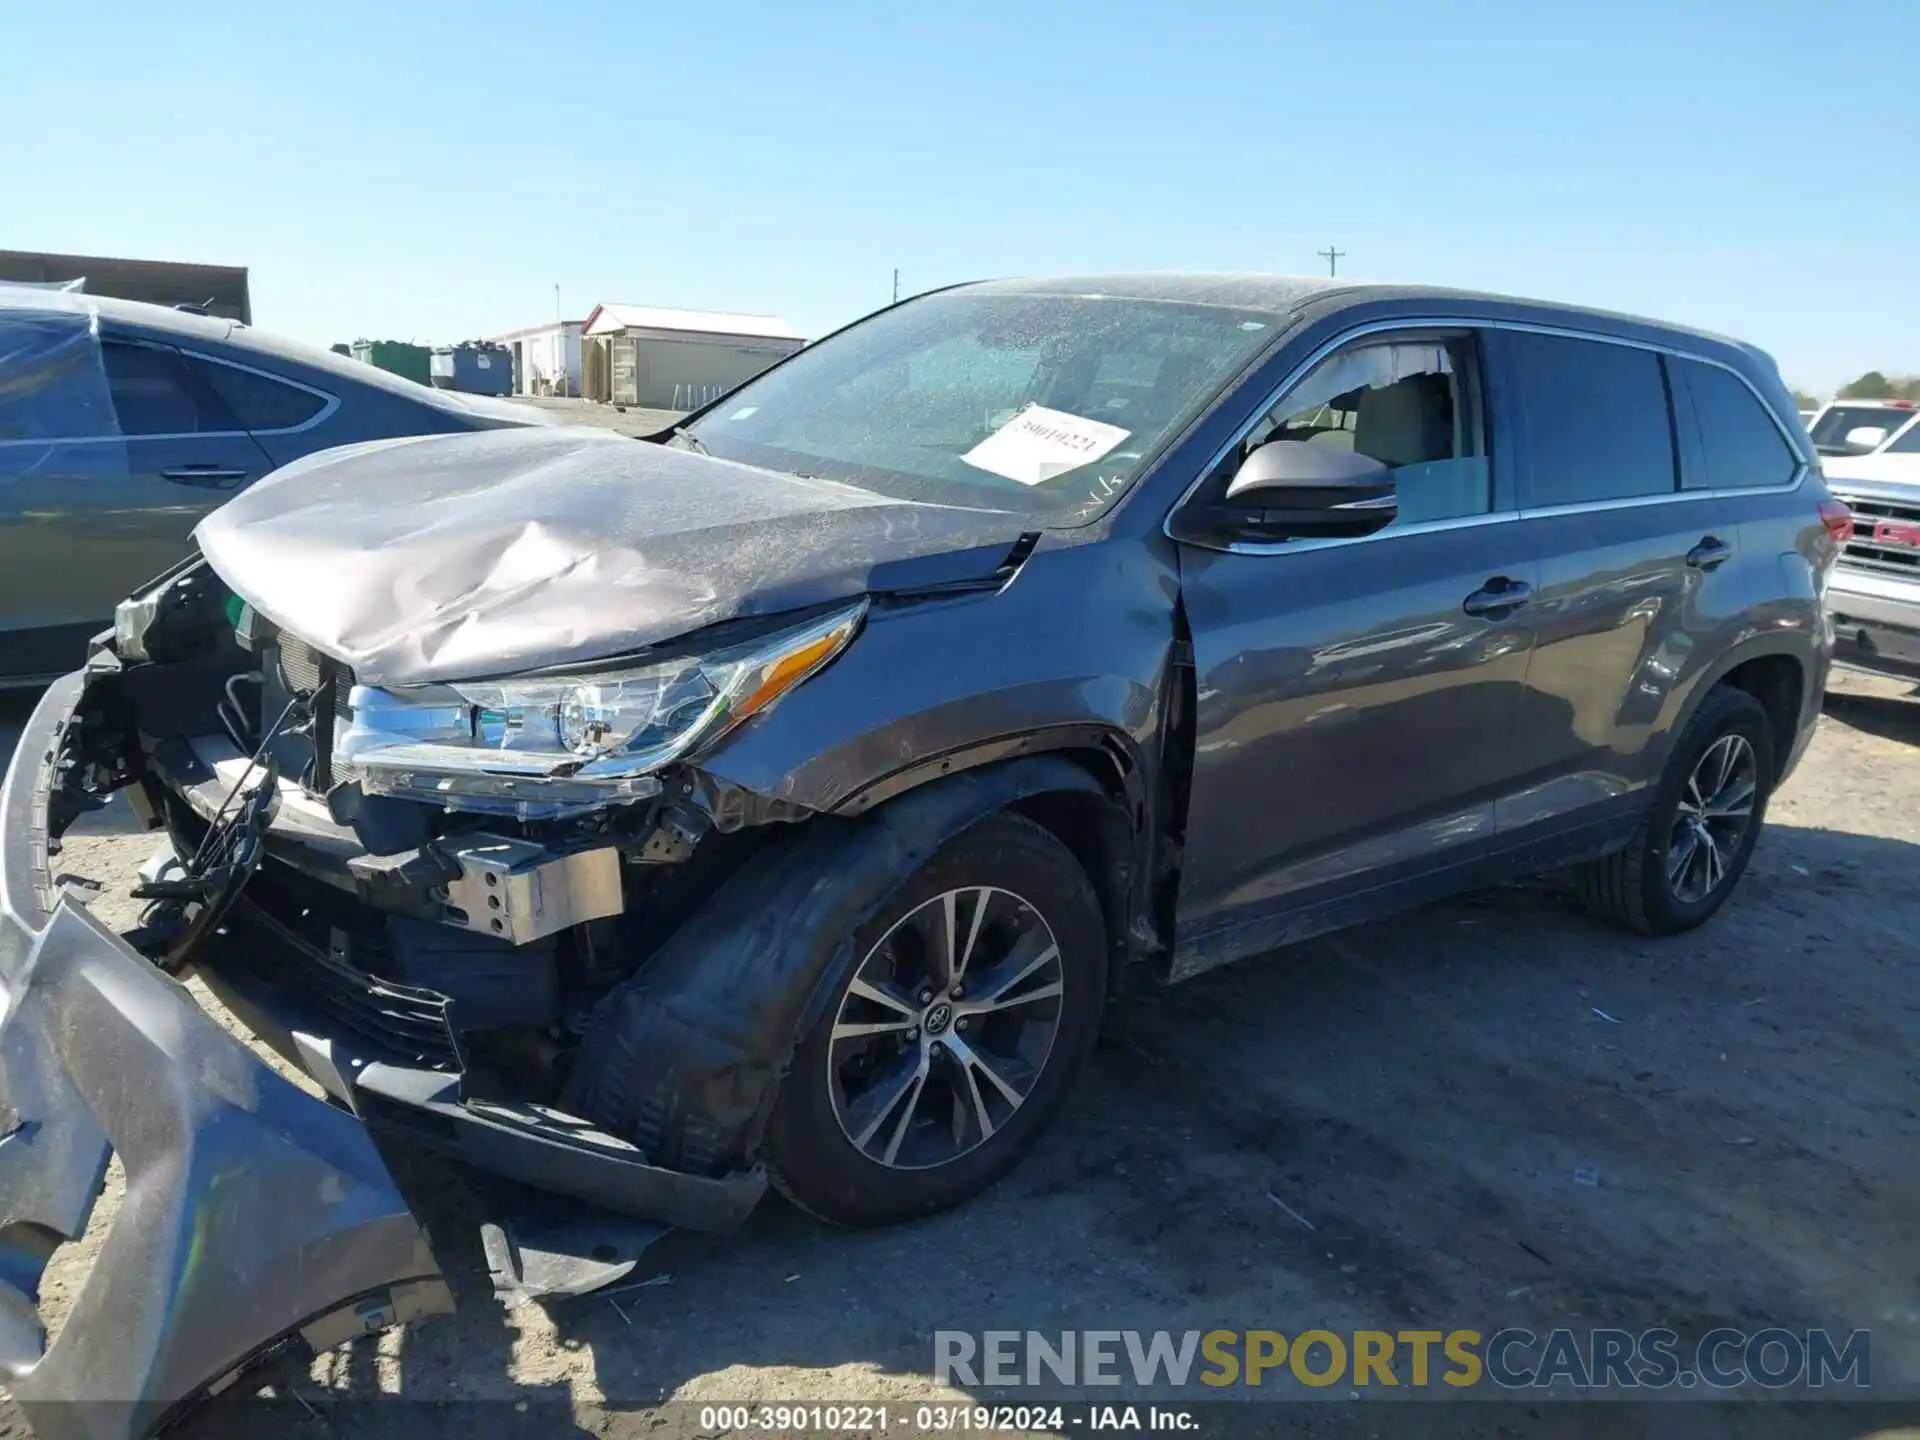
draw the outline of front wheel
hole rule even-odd
[[[1098,899],[1077,860],[1051,832],[1004,811],[974,825],[950,841],[888,898],[857,936],[824,1015],[796,1050],[767,1130],[765,1159],[775,1184],[792,1201],[827,1220],[854,1225],[884,1224],[948,1208],[977,1194],[1013,1165],[1053,1119],[1092,1048],[1106,992],[1106,936]]]
[[[1574,875],[1578,895],[1590,911],[1646,935],[1672,935],[1704,923],[1725,903],[1747,864],[1760,831],[1775,772],[1774,743],[1768,714],[1754,696],[1725,686],[1708,695],[1677,741],[1649,810],[1626,849],[1584,866]]]

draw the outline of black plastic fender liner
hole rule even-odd
[[[849,958],[854,937],[897,887],[951,838],[981,819],[1026,798],[1049,792],[1080,792],[1107,799],[1098,779],[1067,758],[1041,755],[965,773],[925,785],[856,821],[823,817],[779,838],[726,881],[636,975],[602,1000],[589,1024],[561,1106],[640,1146],[654,1164],[701,1174],[720,1174],[751,1163],[792,1051],[831,999],[831,984]]]

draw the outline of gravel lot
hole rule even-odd
[[[565,423],[588,425],[613,429],[623,434],[636,437],[654,434],[678,420],[684,412],[641,408],[619,408],[586,400],[557,397],[515,397],[515,403],[551,413],[561,418]]]
[[[834,1232],[770,1199],[737,1237],[669,1236],[635,1275],[663,1280],[616,1296],[503,1312],[491,1300],[464,1181],[442,1167],[396,1156],[460,1301],[459,1313],[322,1358],[296,1384],[301,1396],[505,1397],[586,1407],[543,1433],[633,1435],[693,1428],[691,1410],[655,1411],[666,1400],[902,1400],[929,1397],[934,1329],[1440,1328],[1670,1326],[1689,1338],[1715,1326],[1871,1329],[1875,1390],[1920,1394],[1920,996],[1914,941],[1920,920],[1920,702],[1895,685],[1847,676],[1838,683],[1809,758],[1776,801],[1752,867],[1726,912],[1702,931],[1670,941],[1639,941],[1590,922],[1540,885],[1490,892],[1342,934],[1127,1003],[1062,1123],[1008,1182],[961,1212],[882,1233]],[[96,908],[123,918],[116,896],[151,843],[108,811],[71,842],[63,865],[106,886]],[[1677,1434],[1862,1434],[1859,1417],[1751,1406],[1689,1407]],[[1263,1431],[1377,1435],[1377,1405],[1257,1406]],[[421,1407],[397,1403],[326,1414],[297,1432],[396,1437],[438,1433]],[[1525,1401],[1492,1408],[1423,1406],[1420,1434],[1535,1434]],[[215,1406],[187,1424],[192,1436],[230,1434],[234,1414]],[[0,747],[9,748],[26,707],[15,697],[0,707]]]

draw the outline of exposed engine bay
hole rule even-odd
[[[532,1133],[575,1152],[579,1174],[542,1167],[538,1183],[677,1223],[720,1229],[742,1218],[765,1184],[748,1170],[692,1181],[684,1204],[635,1193],[595,1159],[645,1165],[634,1145],[550,1109],[564,1102],[575,1056],[597,1006],[615,985],[636,975],[696,904],[801,810],[759,797],[720,797],[688,766],[601,777],[589,746],[544,757],[549,775],[527,776],[527,744],[477,753],[471,774],[432,775],[415,731],[382,748],[359,715],[378,710],[388,693],[357,685],[349,669],[258,615],[203,563],[193,562],[121,608],[114,639],[97,644],[56,785],[69,811],[125,787],[139,816],[169,840],[133,893],[149,903],[130,943],[173,974],[196,968],[258,1035],[314,1075],[371,1122],[385,1120],[433,1140],[469,1140],[472,1127],[445,1125],[454,1115]],[[859,611],[840,606],[823,625],[803,616],[802,632],[850,633]],[[836,649],[815,639],[783,678],[802,677]],[[744,654],[771,628],[760,623],[723,637]],[[500,719],[472,704],[463,720],[471,736]],[[490,1167],[524,1173],[540,1161],[536,1146],[518,1163]],[[702,1193],[719,1182],[730,1191],[723,1204]],[[447,729],[443,703],[432,724]]]

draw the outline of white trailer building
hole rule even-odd
[[[582,394],[582,373],[581,338],[586,321],[551,321],[491,337],[492,341],[509,349],[513,356],[514,394],[526,396],[545,395],[578,397]]]
[[[607,303],[596,306],[584,325],[586,397],[625,406],[689,410],[705,404],[804,346],[805,338],[785,321],[766,315],[714,312]]]

